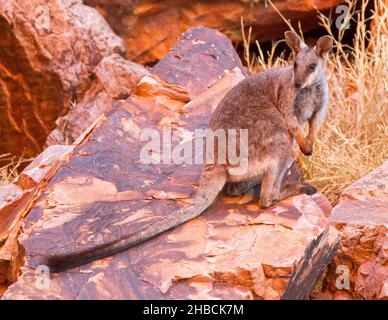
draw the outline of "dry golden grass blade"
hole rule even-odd
[[[19,170],[22,164],[32,161],[32,159],[26,159],[22,157],[21,157],[17,159],[9,154],[0,154],[0,161],[6,163],[8,163],[2,167],[0,167],[0,183],[4,183],[13,182],[19,175]]]

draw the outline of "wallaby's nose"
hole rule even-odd
[[[301,87],[301,80],[299,79],[297,79],[294,84],[295,86],[295,88],[300,89]]]

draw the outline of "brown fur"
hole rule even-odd
[[[311,155],[313,144],[325,114],[327,105],[328,89],[324,71],[327,56],[332,46],[332,39],[327,36],[320,38],[315,48],[308,48],[293,32],[287,32],[285,36],[288,44],[294,52],[294,65],[282,68],[274,68],[245,79],[229,91],[217,108],[211,118],[210,129],[248,129],[248,171],[242,175],[231,174],[233,165],[229,159],[223,164],[210,164],[204,166],[198,191],[192,204],[172,213],[163,219],[141,229],[134,234],[124,236],[119,240],[82,251],[62,256],[49,256],[44,262],[54,271],[60,271],[120,252],[198,216],[209,207],[226,184],[228,193],[236,195],[243,193],[256,184],[261,183],[261,190],[259,204],[261,208],[266,208],[287,197],[302,193],[312,194],[316,191],[311,185],[295,182],[280,190],[280,184],[293,156],[293,144],[294,138],[304,154]],[[307,122],[309,123],[309,133],[305,139],[300,126]]]

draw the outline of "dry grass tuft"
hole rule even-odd
[[[314,147],[314,153],[312,157],[298,156],[298,163],[306,179],[315,185],[329,200],[333,205],[337,203],[342,192],[345,188],[381,164],[387,158],[388,142],[388,12],[388,6],[382,1],[375,0],[375,11],[373,15],[372,31],[367,30],[366,6],[370,0],[364,0],[359,11],[355,7],[355,0],[348,0],[349,9],[347,20],[357,25],[352,48],[342,43],[345,29],[339,30],[339,34],[335,41],[335,49],[328,63],[327,69],[330,91],[330,103],[326,119]],[[268,59],[264,59],[264,55],[258,43],[256,43],[259,54],[253,57],[249,49],[250,31],[244,42],[245,56],[248,66],[253,73],[271,67],[281,66],[287,64],[283,55],[279,57],[274,54],[277,43],[274,43]],[[332,35],[330,29],[332,22],[330,18],[320,15],[322,26]]]
[[[19,174],[18,168],[19,170],[20,168],[23,163],[29,162],[33,159],[26,159],[22,158],[16,159],[16,157],[12,157],[10,154],[4,154],[0,155],[0,162],[8,163],[2,167],[0,167],[0,183],[7,183],[12,182],[17,179],[17,178]]]

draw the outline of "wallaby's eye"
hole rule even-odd
[[[310,64],[308,67],[310,71],[314,71],[316,67],[316,64]]]

